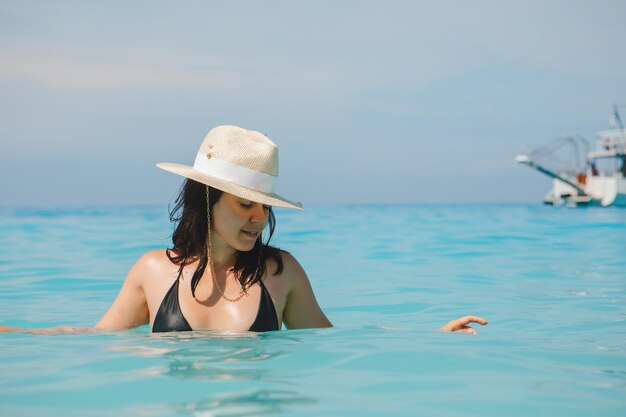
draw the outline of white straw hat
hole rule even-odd
[[[274,188],[278,173],[278,148],[268,137],[258,132],[241,128],[236,126],[224,125],[211,129],[200,146],[193,165],[191,166],[174,163],[158,163],[157,167],[199,182],[247,200],[267,205],[298,209],[303,210],[302,203],[291,201],[274,193]]]

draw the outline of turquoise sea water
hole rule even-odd
[[[329,329],[230,334],[201,332],[154,336],[146,327],[110,334],[41,335],[0,333],[0,416],[321,416],[626,416],[626,209],[556,209],[540,206],[313,206],[302,212],[279,211],[275,244],[293,253],[307,270],[322,308],[337,327]],[[113,300],[128,269],[144,251],[166,247],[171,230],[165,206],[73,209],[0,209],[0,325],[35,327],[66,325],[90,326],[97,321]],[[446,321],[469,313],[483,316],[491,322],[476,336],[436,332]]]

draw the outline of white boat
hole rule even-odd
[[[611,129],[597,132],[596,150],[588,151],[587,141],[579,136],[571,136],[559,138],[547,145],[535,149],[527,154],[519,155],[515,158],[517,162],[528,166],[552,178],[553,186],[544,199],[545,204],[574,206],[589,205],[606,207],[611,206],[617,206],[626,207],[626,133],[618,111],[618,106],[614,106],[614,110],[611,120]],[[570,149],[569,155],[573,157],[563,166],[563,155],[566,148]],[[585,147],[587,151],[585,159],[581,161],[579,147]]]

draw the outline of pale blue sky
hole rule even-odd
[[[156,162],[192,163],[199,144],[211,127],[221,124],[235,124],[267,133],[281,148],[281,174],[277,192],[304,203],[380,203],[525,202],[539,203],[551,184],[547,178],[513,162],[526,145],[545,143],[562,134],[578,132],[592,139],[596,131],[607,127],[613,102],[626,102],[626,1],[445,1],[431,2],[361,1],[99,2],[4,2],[0,3],[0,206],[38,205],[167,204],[178,188],[180,178],[153,167]]]

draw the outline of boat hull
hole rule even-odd
[[[556,206],[564,205],[569,206],[594,206],[607,207],[611,206],[626,207],[626,179],[620,175],[610,177],[606,176],[589,176],[585,185],[581,184],[584,190],[584,195],[580,195],[578,191],[570,185],[558,179],[553,179],[553,186],[544,199],[544,203]]]

